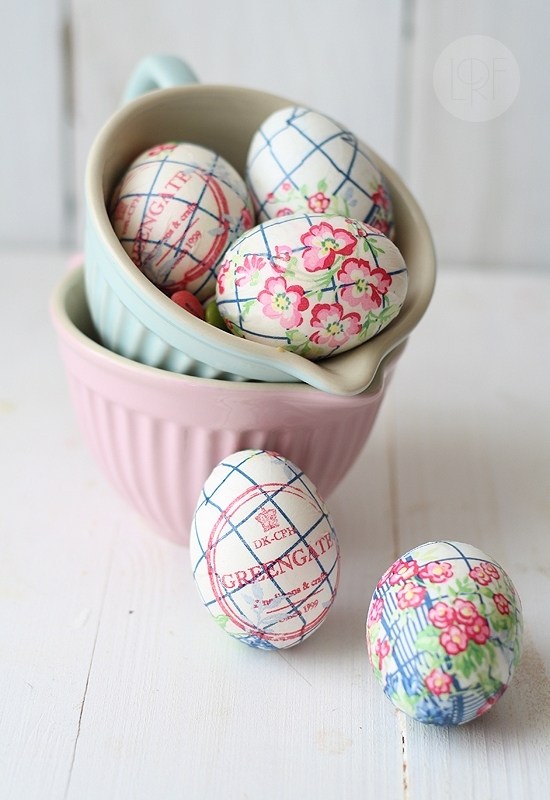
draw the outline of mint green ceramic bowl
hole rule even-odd
[[[151,283],[132,262],[115,235],[105,208],[117,183],[132,160],[145,149],[166,140],[194,141],[219,153],[243,175],[250,140],[261,123],[273,112],[294,103],[290,100],[254,90],[228,86],[184,85],[150,92],[127,103],[107,122],[95,141],[89,157],[86,178],[87,220],[86,245],[86,290],[92,317],[104,345],[119,354],[143,364],[206,378],[251,379],[272,382],[302,381],[331,394],[350,395],[360,393],[370,385],[383,358],[406,339],[423,315],[431,299],[435,278],[435,256],[427,224],[416,202],[396,173],[373,152],[372,156],[386,178],[392,197],[396,231],[395,241],[409,269],[409,289],[399,316],[381,333],[355,349],[318,362],[228,334],[183,311]]]

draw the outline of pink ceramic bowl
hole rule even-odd
[[[146,366],[116,354],[100,345],[86,303],[82,269],[73,270],[62,279],[52,298],[51,310],[68,376],[74,405],[85,439],[108,478],[123,497],[164,536],[187,545],[191,520],[202,485],[216,464],[226,456],[241,449],[258,448],[279,452],[301,467],[325,497],[331,493],[355,462],[372,428],[390,376],[404,343],[385,357],[367,391],[349,398],[328,394],[306,384],[235,382],[193,377]]]

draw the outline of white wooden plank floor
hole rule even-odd
[[[515,800],[550,797],[550,627],[547,622],[550,588],[550,422],[550,275],[442,269],[433,304],[406,349],[370,441],[344,484],[328,500],[339,534],[343,561],[340,593],[325,624],[301,646],[279,653],[253,651],[224,635],[201,606],[190,573],[186,549],[158,537],[112,490],[92,461],[77,428],[47,308],[48,295],[65,267],[65,256],[3,252],[0,265],[0,800],[276,800],[332,798],[394,800]],[[524,601],[527,646],[515,680],[496,708],[478,720],[456,730],[419,726],[391,708],[371,674],[364,642],[364,620],[375,581],[396,556],[416,544],[441,537],[476,543],[504,564]]]

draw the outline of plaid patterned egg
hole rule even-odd
[[[247,158],[247,181],[259,222],[269,219],[299,212],[335,214],[364,221],[393,238],[393,215],[390,195],[384,179],[367,148],[359,142],[353,134],[338,123],[320,113],[301,107],[291,107],[277,111],[265,120],[252,139]]]
[[[214,294],[217,268],[225,250],[239,235],[253,225],[252,206],[244,181],[229,163],[209,149],[191,143],[165,143],[145,151],[131,164],[115,191],[110,206],[110,216],[113,227],[122,245],[132,260],[156,286],[169,295],[179,290],[189,291],[202,300]]]
[[[510,578],[498,563],[472,545],[453,541],[430,542],[411,550],[395,562],[381,578],[371,600],[367,621],[367,644],[372,667],[387,696],[396,707],[420,722],[445,726],[462,724],[486,712],[501,696],[508,686],[521,657],[523,626],[520,600]]]
[[[217,302],[221,316],[232,333],[270,346],[282,348],[314,360],[340,353],[362,344],[388,325],[400,311],[407,291],[408,275],[404,260],[395,245],[375,228],[348,218],[318,214],[301,214],[269,220],[242,235],[227,251],[218,275]]]
[[[298,467],[278,454],[259,450],[244,450],[225,458],[213,471],[204,485],[193,519],[190,540],[190,555],[195,581],[203,602],[220,626],[233,637],[250,646],[265,649],[288,648],[304,640],[323,622],[335,598],[339,577],[340,559],[337,538],[329,513],[313,484]]]

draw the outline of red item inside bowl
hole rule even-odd
[[[171,295],[171,299],[179,306],[200,319],[205,320],[205,313],[201,303],[195,295],[188,291],[183,290],[179,290]]]

